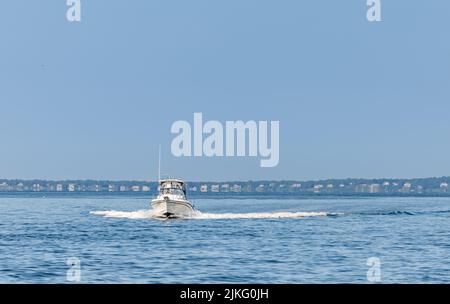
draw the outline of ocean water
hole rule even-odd
[[[375,281],[383,283],[450,283],[450,198],[386,197],[356,198],[299,198],[195,199],[194,203],[201,213],[190,219],[182,220],[155,220],[148,210],[148,197],[85,196],[37,197],[36,196],[0,196],[0,283],[70,283],[75,280],[81,283],[369,283],[374,279],[373,264],[368,265],[368,261],[377,260]]]

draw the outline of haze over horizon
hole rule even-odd
[[[82,1],[82,23],[67,23],[65,1],[19,1],[2,2],[0,33],[3,39],[0,51],[0,124],[1,135],[0,178],[35,179],[155,180],[157,176],[158,145],[163,144],[162,172],[191,181],[310,180],[349,178],[418,178],[448,176],[450,171],[450,118],[450,42],[448,38],[450,2],[443,0],[419,3],[403,0],[382,2],[382,22],[369,23],[366,19],[366,1],[295,1],[251,0],[209,1],[203,0],[160,2],[137,0],[131,4],[124,1]],[[174,135],[169,131],[173,122],[179,120],[193,121],[193,112],[202,112],[205,120],[280,121],[280,162],[276,168],[259,168],[259,157],[206,158],[176,158],[171,155],[170,145]]]

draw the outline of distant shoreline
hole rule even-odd
[[[209,195],[215,197],[223,195],[238,196],[273,195],[278,197],[286,195],[291,196],[329,195],[336,196],[362,196],[366,195],[375,196],[450,196],[450,177],[432,177],[430,178],[393,179],[364,179],[354,178],[311,181],[298,181],[290,180],[272,181],[268,180],[250,181],[204,182],[187,182],[188,194],[204,197]],[[0,179],[0,193],[57,193],[61,194],[68,193],[74,194],[91,193],[106,193],[118,195],[124,194],[145,195],[154,195],[157,191],[158,183],[154,181],[119,181],[97,180],[65,180],[61,181],[41,180]]]

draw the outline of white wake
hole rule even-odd
[[[194,215],[186,218],[187,219],[203,220],[216,219],[249,219],[292,218],[319,217],[324,217],[332,214],[325,212],[274,212],[252,213],[204,213],[197,211]],[[112,210],[108,211],[93,211],[89,213],[93,215],[108,217],[111,218],[142,219],[156,219],[155,215],[150,208],[149,210],[128,211],[116,211]]]
[[[133,211],[128,212],[126,211],[116,211],[112,210],[108,211],[91,211],[90,214],[95,215],[113,218],[118,218],[139,219],[150,219],[155,217],[151,209],[147,210],[143,210]]]

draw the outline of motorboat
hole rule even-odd
[[[193,216],[195,214],[195,210],[192,204],[187,200],[186,195],[186,185],[184,181],[176,179],[166,179],[162,180],[159,180],[159,193],[157,197],[151,201],[151,205],[155,217],[164,218],[185,218]]]

